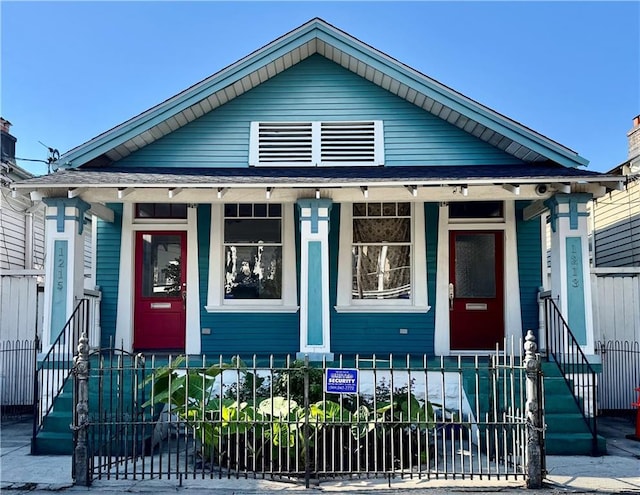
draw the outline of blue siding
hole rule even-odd
[[[336,353],[385,354],[393,353],[434,354],[435,314],[435,281],[437,261],[437,238],[438,208],[437,204],[425,204],[427,247],[426,253],[428,281],[428,294],[431,310],[427,313],[385,313],[365,314],[336,313],[334,309],[336,299],[337,283],[339,216],[339,206],[334,204],[332,212],[330,237],[331,295],[331,318],[332,351]],[[403,335],[399,333],[400,328],[406,328],[409,334]]]
[[[198,231],[201,322],[201,328],[211,328],[211,335],[202,335],[202,353],[210,355],[222,354],[227,355],[240,354],[244,356],[254,354],[295,354],[299,348],[299,318],[298,313],[273,314],[269,313],[209,313],[203,308],[206,304],[208,285],[211,209],[209,205],[198,205]]]
[[[122,216],[122,204],[107,204],[114,212],[114,223],[109,223],[98,219],[97,230],[96,282],[102,291],[101,313],[101,347],[105,348],[116,345],[115,338],[117,307],[121,240]]]
[[[523,221],[523,209],[531,202],[525,201],[516,201],[516,225],[518,262],[522,323],[523,333],[532,328],[538,339],[538,309],[537,296],[538,290],[542,283],[542,254],[540,222],[538,218],[527,221]]]
[[[385,165],[487,165],[518,164],[522,162],[358,76],[319,55],[314,55],[277,76],[120,161],[120,166],[189,167],[248,167],[249,134],[251,121],[287,120],[349,120],[370,119],[383,120],[385,127]]]

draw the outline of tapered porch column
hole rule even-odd
[[[592,199],[590,194],[558,194],[544,202],[550,211],[551,239],[551,294],[558,302],[558,306],[569,327],[586,354],[594,354],[594,343],[588,241],[588,218],[587,203]]]
[[[78,302],[84,296],[84,215],[91,205],[78,198],[46,198],[42,200],[46,204],[45,221],[45,246],[47,255],[45,259],[45,294],[42,343],[44,352],[50,346],[61,332]]]
[[[301,246],[300,301],[300,346],[299,359],[307,355],[312,360],[321,360],[324,355],[329,361],[333,359],[330,349],[329,272],[329,251],[328,246],[329,218],[332,202],[325,199],[304,199],[297,202],[300,214]]]

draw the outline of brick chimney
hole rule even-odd
[[[632,160],[640,155],[640,114],[633,119],[633,128],[627,133],[628,139],[628,159]]]
[[[15,165],[15,150],[16,138],[10,134],[9,130],[12,124],[4,118],[0,117],[0,132],[1,150],[0,157],[2,163],[9,163]]]

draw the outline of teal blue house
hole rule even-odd
[[[55,173],[13,184],[15,192],[44,200],[47,210],[46,304],[44,346],[53,341],[83,293],[83,225],[87,217],[94,220],[95,277],[103,298],[96,344],[104,348],[117,344],[130,351],[181,352],[192,354],[305,354],[314,359],[339,355],[404,354],[451,355],[489,351],[530,329],[540,329],[538,292],[546,283],[547,249],[550,245],[550,289],[586,353],[593,353],[593,328],[590,301],[586,204],[619,184],[617,178],[583,170],[588,161],[575,152],[420,73],[320,19],[312,20],[180,93],[60,156]]]

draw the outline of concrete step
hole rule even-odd
[[[555,434],[556,433],[588,433],[589,430],[581,414],[577,412],[571,413],[553,413],[545,412],[545,421],[547,428],[547,432]]]
[[[71,430],[66,433],[41,431],[32,443],[32,454],[37,455],[71,455],[73,452],[73,436]]]
[[[547,432],[545,436],[545,447],[547,455],[602,455],[606,454],[606,439],[601,436],[597,436],[597,453],[593,453],[593,448],[592,437],[590,433],[549,433]]]

